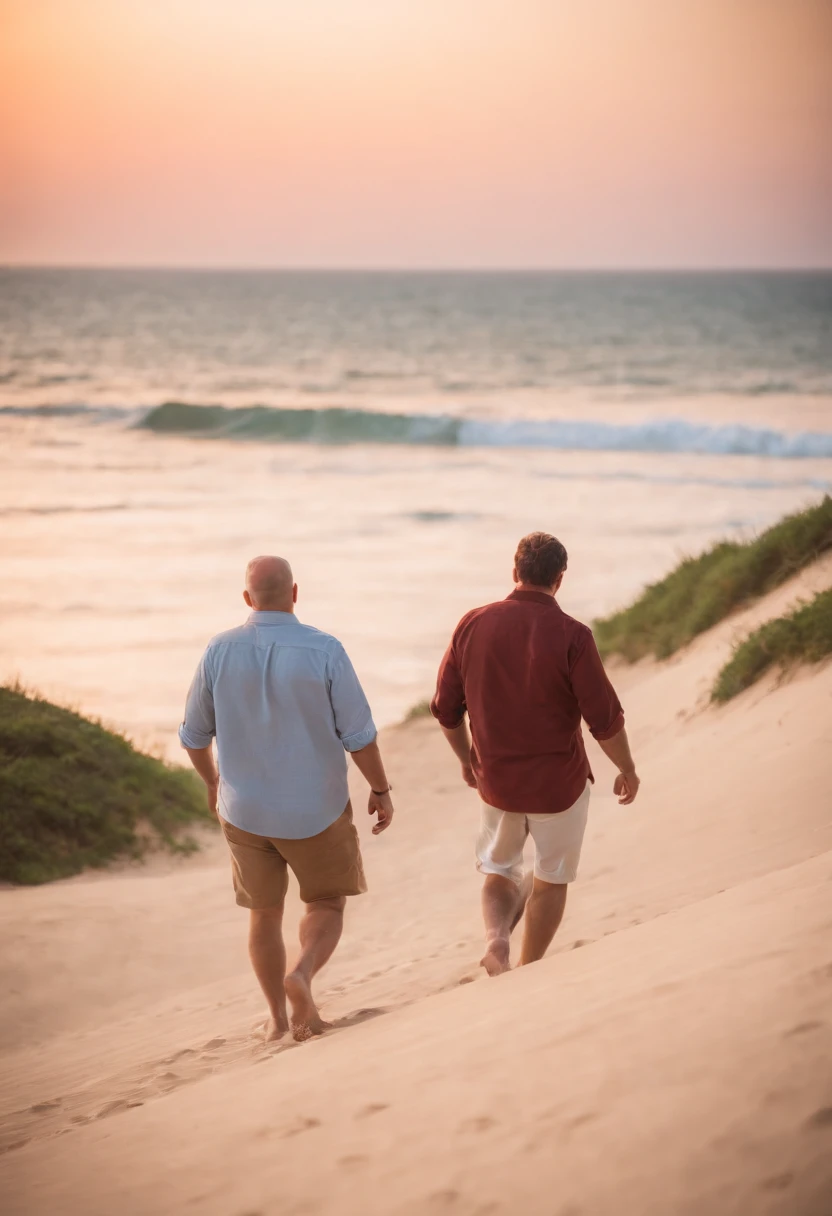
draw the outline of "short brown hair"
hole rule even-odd
[[[567,566],[567,553],[563,544],[552,535],[542,532],[534,532],[522,538],[517,548],[514,560],[518,581],[529,585],[549,588],[553,586]]]

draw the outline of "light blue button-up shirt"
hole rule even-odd
[[[356,751],[372,743],[377,733],[366,698],[348,656],[339,640],[300,622],[291,612],[253,611],[244,625],[216,636],[207,646],[191,686],[179,735],[183,747],[203,749],[216,737],[219,774],[219,809],[223,818],[237,827],[259,835],[289,839],[307,838],[321,833],[343,813],[348,800],[346,751]]]

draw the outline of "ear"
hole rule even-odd
[[[557,593],[562,583],[565,571],[562,571],[557,580],[555,584],[553,589],[553,593]]]
[[[298,586],[296,582],[293,586],[293,591],[292,600],[293,604],[296,604],[298,599]]]
[[[517,584],[522,580],[520,580],[516,566],[512,569],[512,581]]]
[[[244,601],[250,608],[254,608],[251,597],[248,590],[243,590],[243,597]]]

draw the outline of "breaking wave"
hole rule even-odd
[[[832,458],[832,432],[787,432],[738,424],[709,426],[675,418],[630,424],[575,420],[475,420],[442,415],[387,413],[343,408],[297,409],[263,407],[236,408],[168,402],[149,411],[137,425],[158,433],[182,434],[205,438],[226,438],[280,442],[299,442],[336,445],[373,443],[431,446],[483,447],[750,455],[778,458]]]
[[[269,442],[331,445],[374,444],[484,448],[529,448],[565,450],[748,455],[776,458],[832,458],[832,431],[789,432],[734,423],[715,426],[674,418],[624,424],[576,419],[544,419],[486,420],[417,413],[390,413],[338,407],[321,408],[233,407],[169,402],[150,409],[78,404],[0,407],[0,416],[78,417],[93,423],[118,422],[163,434]]]

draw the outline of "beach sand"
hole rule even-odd
[[[190,860],[164,857],[43,887],[0,891],[0,963],[4,992],[0,1030],[0,1191],[7,1216],[53,1213],[140,1216],[194,1211],[212,1216],[494,1214],[525,1211],[538,1216],[645,1216],[672,1213],[830,1215],[832,1193],[832,665],[801,669],[785,680],[771,675],[723,708],[708,706],[707,691],[736,638],[832,580],[829,557],[748,610],[735,615],[668,662],[612,667],[644,785],[634,806],[620,809],[611,793],[613,771],[590,742],[596,776],[582,866],[560,933],[544,962],[490,981],[480,969],[479,881],[471,860],[478,806],[431,719],[385,730],[381,740],[396,793],[397,820],[378,840],[358,813],[371,893],[350,905],[344,942],[318,984],[324,1014],[336,1025],[323,1039],[266,1048],[256,1034],[264,1009],[245,955],[245,914],[234,906],[224,845],[213,833]],[[286,929],[293,938],[299,907],[292,892]],[[366,801],[356,779],[354,803]]]

